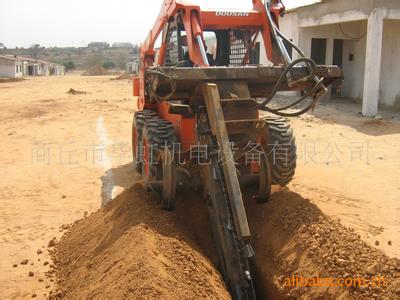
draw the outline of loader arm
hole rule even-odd
[[[137,105],[139,109],[143,109],[145,105],[145,88],[144,84],[145,80],[145,69],[154,65],[156,56],[155,44],[159,36],[163,31],[162,39],[158,54],[157,65],[163,65],[165,60],[165,54],[167,46],[167,40],[166,40],[169,23],[172,18],[179,15],[182,19],[185,29],[188,34],[187,37],[190,59],[196,66],[206,66],[209,64],[205,59],[205,52],[204,48],[205,44],[203,37],[200,7],[195,5],[186,5],[183,1],[175,0],[164,0],[163,4],[158,17],[155,23],[149,33],[145,41],[141,46],[140,54],[141,56],[141,64],[139,72],[139,77],[133,80],[137,81],[134,85],[138,86],[137,96],[139,96]]]
[[[266,44],[265,50],[268,58],[274,65],[278,65],[284,62],[281,56],[281,54],[277,49],[275,42],[272,38],[271,31],[271,26],[269,22],[268,22],[266,6],[261,0],[253,0],[253,9],[259,12],[262,16],[262,35],[265,46]],[[270,12],[273,17],[273,21],[279,26],[278,21],[280,16],[285,10],[284,6],[280,0],[272,0],[271,3]],[[271,1],[269,0],[265,0],[266,2]]]
[[[188,43],[190,58],[196,65],[201,66],[207,65],[203,60],[198,41],[196,37],[200,35],[203,38],[200,7],[195,5],[186,5],[183,1],[173,0],[164,0],[164,2],[156,22],[147,37],[145,42],[141,48],[141,59],[144,63],[144,67],[152,67],[155,61],[156,52],[154,48],[157,39],[161,33],[168,25],[170,18],[177,15],[181,15],[186,32],[192,34],[188,34]],[[161,66],[164,62],[167,43],[165,33],[163,35],[159,51],[157,64]]]

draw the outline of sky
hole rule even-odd
[[[142,42],[155,21],[161,7],[163,0],[0,0],[0,42],[9,48],[20,47],[28,47],[35,43],[47,47],[86,46],[90,41],[121,42],[131,42],[135,44]],[[234,8],[251,8],[252,0],[190,0],[194,3],[199,3],[201,7]],[[317,2],[315,0],[281,0],[289,8],[307,3]]]

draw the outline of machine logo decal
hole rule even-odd
[[[231,11],[217,11],[216,14],[216,16],[236,17],[245,17],[249,16],[249,12]]]

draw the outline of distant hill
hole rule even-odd
[[[90,47],[82,47],[78,48],[70,47],[63,48],[55,47],[48,48],[42,47],[30,48],[0,49],[0,55],[7,55],[5,54],[30,57],[61,64],[65,64],[72,62],[76,69],[80,69],[85,70],[96,65],[102,65],[104,64],[113,66],[118,69],[125,69],[126,62],[132,62],[138,55],[139,48],[136,46],[128,48],[120,47],[111,47],[103,49]]]

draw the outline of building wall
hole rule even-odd
[[[342,68],[344,76],[344,80],[342,86],[342,96],[361,100],[363,97],[364,81],[366,50],[366,41],[367,21],[361,21],[359,22],[353,22],[345,24],[342,24],[342,28],[345,34],[355,38],[363,37],[360,39],[345,39],[343,45],[343,64]],[[353,55],[353,61],[350,60],[350,55]]]
[[[4,77],[11,78],[20,77],[23,75],[22,72],[22,63],[17,61],[13,61],[0,59],[0,77]],[[18,67],[18,73],[17,70],[17,65]]]
[[[0,77],[15,77],[15,63],[12,61],[6,61],[0,60]]]
[[[380,103],[391,106],[394,105],[400,108],[400,86],[399,82],[400,72],[400,20],[384,20],[382,58],[380,90]]]
[[[43,76],[43,69],[41,64],[37,63],[35,63],[34,66],[35,71],[35,75],[41,76],[42,74]]]
[[[366,46],[366,40],[365,38],[359,41],[349,40],[345,40],[343,44],[343,66],[342,68],[344,76],[344,80],[342,84],[342,96],[355,99],[363,99],[364,78],[365,70]],[[354,55],[353,61],[350,61],[350,55]]]
[[[28,63],[24,61],[22,64],[23,72],[23,76],[27,76],[29,75],[28,72]]]
[[[280,30],[286,37],[297,45],[298,45],[299,41],[298,17],[299,16],[295,13],[286,13],[284,17],[280,19]],[[293,58],[298,58],[298,56],[294,55],[296,52],[294,49],[293,52]]]
[[[326,64],[332,64],[333,47],[335,38],[343,40],[343,51],[342,64],[344,79],[342,86],[342,96],[357,99],[362,99],[370,104],[377,100],[381,104],[400,108],[400,87],[399,83],[400,65],[398,61],[400,54],[400,0],[354,0],[350,1],[338,0],[326,0],[321,3],[309,6],[304,6],[288,12],[280,22],[281,31],[302,49],[307,57],[311,57],[311,38],[319,38],[326,39]],[[382,48],[380,72],[380,78],[375,91],[379,88],[379,95],[378,99],[374,94],[364,96],[364,80],[369,77],[365,75],[368,20],[374,21],[374,18],[384,18]],[[375,81],[370,81],[368,87],[373,86]],[[265,63],[266,59],[261,56],[261,63]]]
[[[42,70],[42,74],[41,75],[45,76],[49,76],[50,74],[50,64],[46,64],[42,63],[41,66]]]
[[[15,77],[22,77],[23,75],[23,66],[22,61],[16,61],[15,64],[15,66],[18,66],[18,72],[16,72]]]
[[[65,74],[65,68],[62,66],[55,66],[54,69],[54,74],[52,75],[56,75],[60,76]]]
[[[296,10],[300,23],[299,21],[300,26],[312,26],[330,23],[335,23],[346,20],[358,20],[367,18],[374,6],[374,0],[353,0],[349,1],[339,0],[329,0],[309,6],[301,7]]]
[[[317,26],[313,27],[298,28],[296,24],[298,23],[297,17],[297,13],[287,13],[281,22],[281,29],[284,34],[302,49],[306,57],[311,57],[311,39],[318,38],[327,39],[326,59],[326,64],[332,64],[333,52],[333,43],[334,39],[343,39],[343,64],[344,80],[342,86],[342,96],[357,99],[362,99],[363,93],[363,86],[365,63],[365,56],[367,21],[361,21],[342,23],[340,28],[338,24]],[[351,62],[349,58],[352,53],[354,58]]]

